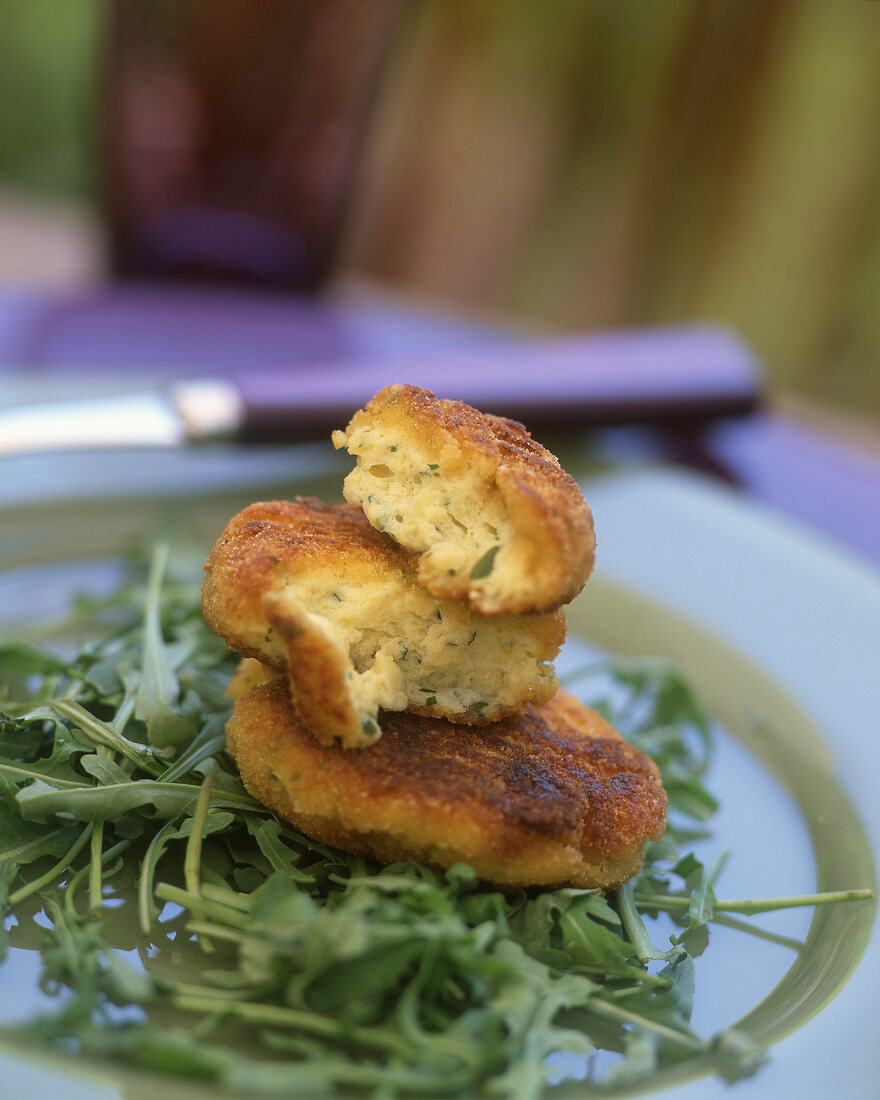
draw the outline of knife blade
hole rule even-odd
[[[230,439],[258,442],[316,438],[346,424],[352,413],[382,387],[393,382],[407,382],[468,403],[486,411],[524,421],[529,427],[589,427],[640,423],[669,424],[748,414],[761,402],[760,369],[748,348],[729,331],[712,327],[690,326],[661,329],[626,330],[530,341],[490,348],[315,362],[256,368],[236,375],[183,379],[161,389],[21,406],[0,412],[0,455],[109,446],[176,446],[190,442]]]

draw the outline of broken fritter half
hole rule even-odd
[[[333,506],[311,499],[253,504],[231,520],[206,563],[202,597],[204,616],[214,632],[226,639],[231,648],[287,672],[292,699],[313,736],[326,743],[337,739],[348,747],[369,744],[380,735],[379,709],[445,717],[467,725],[484,723],[550,698],[559,686],[552,665],[566,634],[562,613],[481,617],[463,603],[434,597],[417,582],[415,558],[371,526],[360,509],[349,505]]]
[[[593,566],[595,543],[592,515],[575,480],[561,468],[558,460],[515,421],[482,413],[462,402],[437,399],[431,392],[409,385],[391,385],[382,390],[354,415],[346,430],[333,433],[334,447],[347,449],[357,462],[343,483],[346,500],[361,507],[373,526],[420,555],[417,579],[437,597],[466,601],[483,615],[515,614],[551,611],[570,601],[581,590]]]
[[[284,678],[251,689],[237,700],[227,727],[227,745],[252,796],[316,840],[387,863],[410,859],[442,870],[461,860],[471,865],[480,878],[503,889],[529,886],[613,889],[633,876],[642,866],[644,841],[663,836],[667,803],[655,763],[622,738],[600,715],[561,690],[543,705],[529,705],[522,713],[476,728],[410,713],[382,714],[383,737],[358,753],[316,741],[292,705]]]

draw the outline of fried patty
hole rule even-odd
[[[346,430],[333,433],[334,446],[347,449],[358,461],[343,483],[345,499],[361,507],[375,528],[386,532],[404,546],[420,554],[417,579],[436,596],[466,602],[484,615],[551,611],[570,601],[581,589],[593,566],[595,543],[592,515],[575,480],[561,468],[557,458],[533,439],[520,423],[480,412],[463,402],[437,399],[431,392],[409,385],[392,385],[382,390],[354,415]]]
[[[561,690],[544,705],[530,705],[520,714],[477,728],[408,713],[382,714],[383,737],[373,745],[353,754],[336,745],[321,745],[311,734],[291,703],[284,679],[253,688],[237,700],[227,727],[227,746],[251,795],[313,838],[386,863],[409,859],[442,869],[462,860],[470,864],[481,879],[505,889],[536,885],[611,889],[629,879],[642,866],[644,840],[659,838],[664,832],[666,800],[654,762],[625,741],[601,716]]]
[[[460,602],[435,598],[416,581],[415,557],[371,526],[360,509],[350,505],[332,506],[310,499],[252,504],[229,522],[206,563],[202,603],[207,624],[235,650],[287,671],[292,698],[307,726],[321,742],[339,740],[348,747],[369,744],[380,735],[378,709],[449,717],[463,723],[480,724],[550,698],[558,685],[552,665],[566,634],[562,613],[484,618]]]

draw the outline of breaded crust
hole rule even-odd
[[[227,727],[227,745],[252,796],[315,839],[387,863],[408,859],[444,869],[459,861],[469,862],[481,879],[504,888],[537,885],[610,889],[629,879],[643,864],[643,841],[658,838],[664,833],[666,801],[655,764],[618,735],[601,716],[561,690],[548,702],[488,726],[475,728],[406,713],[382,715],[384,735],[376,744],[357,753],[319,744],[302,723],[290,700],[283,679],[255,688],[237,700]]]
[[[550,697],[558,685],[552,665],[566,634],[562,613],[483,619],[461,603],[434,598],[416,582],[414,557],[369,525],[361,510],[350,505],[334,506],[310,499],[252,504],[229,522],[206,563],[202,599],[205,620],[234,650],[287,671],[294,703],[317,738],[357,746],[370,743],[379,735],[378,708],[447,716],[476,725]]]
[[[534,439],[520,423],[481,412],[462,402],[437,399],[431,392],[411,385],[392,385],[383,389],[355,414],[345,431],[332,435],[335,447],[346,447],[358,462],[343,484],[346,500],[361,506],[372,523],[421,555],[418,578],[434,595],[466,601],[484,615],[551,611],[570,601],[581,589],[593,566],[595,543],[592,515],[575,480],[561,468],[557,458]]]

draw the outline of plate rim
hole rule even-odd
[[[569,617],[574,620],[580,613],[579,608],[586,605],[585,600],[592,599],[594,603],[604,587],[609,591],[616,588],[616,598],[620,598],[621,591],[626,591],[632,598],[655,607],[661,607],[665,614],[684,621],[687,625],[688,630],[701,632],[705,635],[710,635],[728,651],[733,652],[737,649],[712,631],[707,630],[690,615],[683,615],[672,608],[665,605],[651,593],[639,592],[632,584],[621,584],[598,574],[590,581],[583,597],[569,608]],[[184,502],[180,496],[169,497],[141,493],[134,496],[122,508],[118,499],[112,502],[116,517],[148,517],[151,526],[155,519],[155,508],[164,503],[169,503],[174,507],[180,508]],[[872,904],[872,914],[862,932],[863,942],[858,956],[832,993],[807,1016],[775,1035],[771,1042],[776,1042],[799,1027],[829,1003],[844,984],[847,976],[853,972],[863,956],[870,938],[870,929],[873,924],[877,905],[875,887],[875,900]],[[823,776],[826,781],[831,775],[826,743],[821,733],[815,730],[815,725],[809,717],[804,714],[804,720],[814,731],[811,740],[813,744],[811,768]],[[630,1095],[674,1086],[680,1083],[698,1080],[700,1076],[690,1073],[680,1078],[671,1077],[661,1080],[661,1075],[655,1075],[647,1085],[637,1086],[633,1089],[618,1090],[614,1095]],[[221,487],[198,502],[207,504],[209,512],[220,505],[221,500],[232,502],[236,496],[243,497],[241,488],[225,489]],[[34,516],[39,514],[47,506],[40,504],[32,508],[7,510],[7,519],[10,513],[14,513],[25,529],[31,524]],[[72,1070],[80,1077],[86,1070],[86,1064],[83,1059],[73,1058],[68,1061],[64,1055],[58,1055],[62,1068]],[[580,630],[584,636],[601,644],[615,652],[619,650],[618,646],[603,639],[600,631],[598,638],[593,630]],[[102,1063],[95,1064],[94,1071],[98,1076],[97,1080],[103,1079],[105,1084],[108,1067],[115,1072],[120,1067],[112,1063]],[[94,500],[85,502],[86,514],[91,506],[103,513],[110,501]],[[685,667],[685,674],[689,681],[693,683],[702,698],[705,689]],[[576,1089],[577,1082],[560,1084],[554,1091],[554,1095],[564,1095],[562,1090],[571,1087]],[[873,873],[874,862],[868,839],[862,830],[867,848],[869,865]],[[83,502],[73,502],[72,507],[82,519],[87,517],[83,512]],[[297,488],[302,487],[302,479],[294,474],[290,478],[291,484]],[[284,490],[282,486],[273,481],[272,490],[275,495]],[[32,562],[33,558],[27,547],[22,559]],[[46,1053],[42,1047],[37,1047],[36,1051],[44,1062]],[[321,473],[312,475],[319,482],[325,481],[326,475]],[[106,547],[107,533],[104,529],[99,540]],[[718,716],[715,707],[710,702],[707,707],[714,716]],[[744,1022],[761,1006],[756,1005],[752,1011],[742,1018]],[[56,557],[50,555],[42,560],[47,562],[56,561]],[[196,515],[186,517],[198,523],[201,517]],[[729,720],[721,717],[722,724],[730,728]],[[58,517],[57,510],[52,517],[52,522],[57,524]],[[702,1075],[703,1077],[713,1069],[708,1065]],[[841,790],[840,795],[849,806],[849,801]],[[583,1089],[572,1093],[572,1095],[583,1095]],[[247,497],[253,500],[253,492],[248,490]],[[87,554],[80,557],[94,558],[96,554]],[[778,690],[786,694],[785,688],[777,685]],[[0,571],[5,571],[4,564],[0,560]],[[811,933],[815,924],[815,916],[810,926]],[[849,907],[837,906],[831,908],[841,910]],[[745,655],[741,653],[741,659],[749,661]],[[791,701],[794,708],[800,709],[795,702]],[[168,1084],[168,1078],[158,1078]],[[118,530],[127,529],[124,524]],[[760,1004],[764,1004],[768,998],[764,998]],[[602,616],[598,616],[598,621],[602,622]],[[0,514],[4,511],[0,506]],[[0,1047],[6,1046],[0,1042]]]

